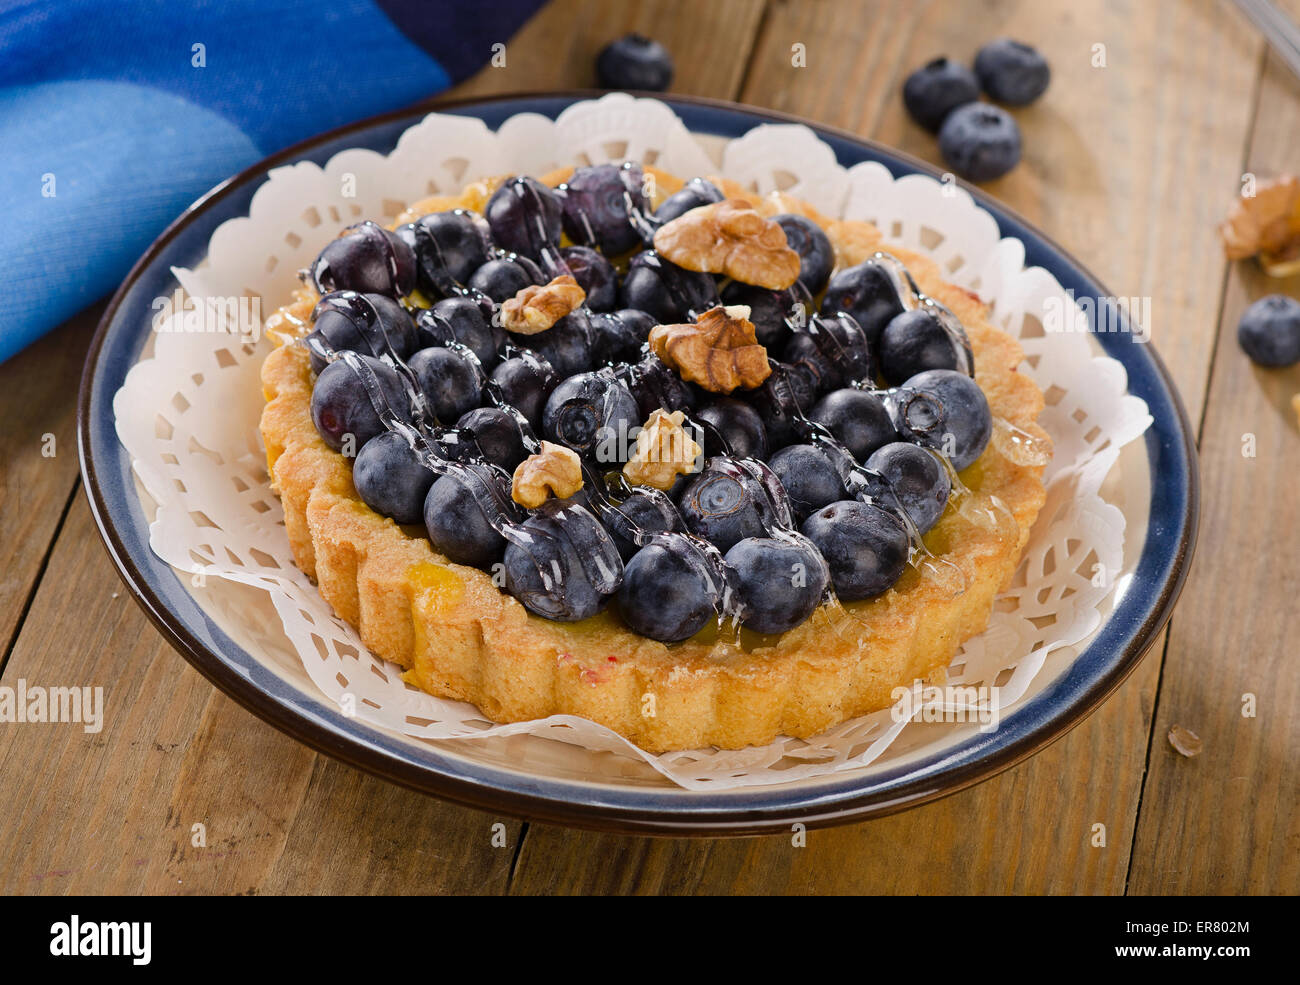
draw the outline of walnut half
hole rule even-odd
[[[545,285],[531,285],[522,289],[512,298],[506,300],[502,307],[502,323],[507,330],[521,335],[532,335],[547,330],[582,304],[586,297],[585,292],[573,276],[565,274],[555,278]]]
[[[530,456],[517,466],[512,476],[512,497],[515,502],[529,509],[540,507],[550,495],[563,499],[573,495],[581,489],[583,480],[579,457],[572,449],[543,440],[540,452]]]
[[[694,471],[696,461],[702,453],[702,447],[691,438],[683,426],[685,417],[682,411],[667,412],[661,408],[653,411],[646,423],[637,436],[635,451],[622,470],[632,484],[649,486],[666,491],[673,486],[678,476]]]
[[[701,314],[695,323],[656,326],[650,333],[649,344],[655,355],[685,380],[696,383],[710,392],[728,394],[738,388],[754,388],[764,381],[771,373],[765,348],[757,342],[755,328],[748,318],[750,310],[746,305],[713,308]]]
[[[1266,272],[1275,276],[1286,276],[1300,269],[1300,180],[1289,174],[1276,179],[1260,183],[1253,196],[1238,198],[1220,229],[1227,259],[1242,259],[1257,255]]]
[[[654,247],[665,259],[688,270],[724,274],[742,283],[778,290],[790,287],[799,275],[801,263],[798,253],[789,248],[784,230],[777,222],[765,218],[744,200],[732,199],[692,209],[661,227],[654,235]]]

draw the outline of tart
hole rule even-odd
[[[295,561],[373,653],[402,667],[405,681],[433,695],[467,701],[496,723],[570,714],[601,723],[649,752],[765,744],[782,735],[804,738],[893,703],[894,688],[941,678],[959,645],[986,628],[996,593],[1011,580],[1039,509],[1051,440],[1037,423],[1044,395],[1023,373],[1019,343],[990,324],[981,298],[948,282],[928,257],[889,244],[870,223],[830,220],[781,192],[761,197],[723,178],[681,179],[646,165],[605,166],[473,182],[459,195],[416,202],[388,228],[364,223],[326,245],[300,287],[268,320],[261,433]]]

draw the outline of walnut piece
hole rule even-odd
[[[800,256],[788,246],[784,231],[778,223],[765,218],[745,201],[736,198],[692,209],[663,226],[654,234],[654,246],[660,255],[678,266],[694,271],[724,274],[742,283],[778,290],[790,287],[798,277],[800,270]]]
[[[671,488],[679,475],[693,473],[697,459],[702,453],[702,447],[691,438],[683,426],[685,414],[680,410],[669,413],[661,408],[654,410],[637,436],[635,451],[622,470],[632,484],[649,486],[665,491]]]
[[[696,383],[710,392],[728,394],[738,388],[753,388],[763,382],[771,373],[765,348],[757,342],[754,325],[749,320],[749,306],[714,307],[700,315],[695,323],[656,326],[650,333],[649,342],[652,350],[659,359],[677,372],[682,379]]]
[[[506,300],[502,307],[502,324],[510,331],[524,335],[532,335],[547,330],[582,304],[586,296],[583,289],[572,276],[566,274],[555,278],[545,285],[531,285],[522,289],[512,298]]]
[[[518,465],[512,476],[512,497],[515,502],[529,509],[540,507],[550,495],[563,499],[573,495],[583,486],[583,480],[579,457],[572,449],[543,440],[540,452],[530,456]]]
[[[1239,197],[1220,229],[1225,255],[1230,259],[1242,259],[1257,255],[1266,272],[1276,276],[1285,276],[1300,269],[1300,180],[1290,174],[1259,184],[1253,197]]]
[[[1300,391],[1291,397],[1291,405],[1297,417],[1297,426],[1300,427]]]

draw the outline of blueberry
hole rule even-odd
[[[757,341],[771,352],[779,351],[791,335],[790,321],[802,325],[812,313],[812,299],[806,288],[798,281],[789,288],[774,290],[733,281],[721,292],[721,302],[726,305],[744,305],[750,308],[749,320],[754,324]]]
[[[591,359],[593,364],[598,365],[632,362],[639,358],[644,340],[640,333],[640,320],[626,318],[623,312],[594,313],[590,318],[591,334]],[[640,316],[645,316],[640,312],[634,312]]]
[[[827,286],[834,263],[834,254],[829,238],[817,223],[803,215],[786,213],[773,216],[772,220],[778,223],[786,234],[787,245],[801,256],[801,268],[798,280],[810,294],[818,294]]]
[[[431,299],[452,295],[458,286],[463,285],[474,271],[491,259],[493,247],[487,222],[477,213],[463,208],[426,215],[397,229],[395,234],[412,249],[416,263],[417,285]]]
[[[493,194],[486,205],[485,214],[494,240],[502,248],[538,261],[545,251],[558,247],[562,229],[562,202],[557,192],[532,177],[520,176],[505,181]]]
[[[674,72],[673,60],[662,44],[638,34],[631,33],[606,45],[597,56],[596,70],[601,86],[608,89],[628,89],[652,91],[664,91],[671,83]]]
[[[613,310],[617,303],[618,286],[616,273],[612,265],[604,256],[592,249],[584,246],[569,246],[560,251],[560,257],[586,294],[585,304],[594,312],[605,312]]]
[[[933,132],[938,130],[946,117],[957,107],[976,101],[979,95],[979,81],[974,72],[965,66],[942,56],[927,63],[910,74],[904,83],[903,100],[907,111],[918,124]]]
[[[863,461],[878,448],[897,439],[897,434],[888,410],[880,394],[873,391],[845,388],[829,393],[814,405],[808,415],[810,419],[825,426],[847,449],[856,460]]]
[[[415,256],[409,245],[396,235],[373,222],[364,222],[347,229],[343,234],[326,245],[312,265],[311,274],[319,295],[345,290],[399,297],[409,294],[416,285],[416,265]]]
[[[1034,102],[1047,88],[1050,81],[1050,69],[1044,57],[1033,47],[1004,37],[989,43],[980,49],[975,58],[974,72],[989,97],[1001,103],[1014,106],[1022,106]]]
[[[857,322],[871,346],[876,345],[882,330],[891,319],[904,310],[891,274],[884,266],[872,260],[836,272],[831,278],[821,306],[821,313],[828,316],[844,311]]]
[[[324,442],[335,451],[343,450],[348,434],[353,438],[348,443],[352,457],[370,440],[386,430],[371,400],[362,377],[341,359],[326,366],[317,378],[312,392],[311,411],[313,421]],[[383,396],[393,411],[405,419],[408,409],[406,394],[400,378],[392,368],[373,357],[362,355],[360,359],[370,368],[378,382]]]
[[[648,419],[654,410],[661,408],[670,412],[680,410],[691,412],[696,405],[696,395],[693,389],[654,355],[646,355],[636,366],[633,387],[642,423]]]
[[[1252,361],[1265,367],[1285,367],[1300,362],[1300,301],[1284,295],[1274,294],[1253,302],[1243,314],[1238,327],[1238,339],[1240,346]]]
[[[617,505],[618,512],[628,521],[645,533],[685,531],[682,520],[673,503],[666,495],[657,491],[641,488]],[[629,561],[638,550],[637,545],[619,529],[619,520],[609,524],[609,531],[624,561]]]
[[[810,616],[820,603],[828,583],[826,563],[815,551],[800,543],[757,536],[738,541],[726,554],[726,562],[737,572],[740,600],[745,609],[742,625],[755,632],[766,634],[782,633],[797,626]]]
[[[456,342],[472,350],[485,371],[490,371],[499,359],[498,353],[506,340],[505,331],[498,326],[493,325],[489,315],[485,315],[482,305],[470,297],[456,296],[437,301],[430,309],[420,312],[417,318],[424,347]]]
[[[760,414],[748,403],[733,397],[715,397],[699,409],[695,415],[698,420],[714,426],[728,445],[726,449],[714,447],[707,429],[704,442],[707,455],[725,455],[737,459],[745,458],[766,459],[768,454],[766,431]]]
[[[415,524],[421,522],[425,500],[435,476],[403,436],[394,432],[385,432],[368,441],[357,455],[353,467],[353,482],[358,495],[372,510],[401,524]]]
[[[518,424],[514,416],[504,409],[496,407],[481,407],[466,412],[457,422],[457,427],[471,432],[479,449],[487,461],[497,465],[509,472],[513,472],[517,465],[528,456]]]
[[[957,174],[969,180],[979,182],[991,181],[1007,173],[1019,162],[1021,154],[1021,135],[1016,121],[1002,108],[985,103],[972,103],[954,110],[944,123],[939,133],[939,146],[943,158]]]
[[[470,276],[468,287],[485,295],[493,301],[499,304],[513,297],[525,287],[546,282],[539,268],[528,258],[511,254],[490,260],[479,268]]]
[[[490,523],[473,486],[455,476],[442,476],[432,484],[424,504],[424,522],[434,549],[451,561],[486,569],[500,559],[506,546],[505,540]],[[483,482],[493,481],[485,477]]]
[[[563,196],[563,227],[570,240],[577,244],[598,249],[607,256],[616,256],[629,251],[639,245],[640,237],[630,218],[629,204],[640,213],[647,212],[647,203],[643,191],[643,173],[640,165],[630,163],[623,166],[604,164],[578,168],[561,188]]]
[[[471,363],[458,353],[447,348],[431,347],[418,351],[407,361],[426,398],[430,410],[440,423],[456,422],[465,412],[479,405],[481,398],[479,379]]]
[[[534,536],[527,547],[512,543],[505,548],[504,565],[506,589],[532,613],[557,621],[576,621],[596,614],[604,606],[605,598],[591,584],[584,571],[578,545],[585,546],[593,532],[578,529],[580,523],[589,522],[570,515],[562,519],[546,508],[528,518],[523,527]]]
[[[692,313],[701,313],[718,304],[717,283],[710,274],[686,270],[663,259],[652,249],[633,255],[623,283],[623,302],[625,307],[643,310],[656,319],[659,324],[671,324],[684,323]]]
[[[949,332],[934,313],[924,308],[917,308],[898,315],[887,324],[881,335],[879,347],[881,374],[888,384],[897,385],[914,375],[929,369],[964,370],[965,366],[973,368],[973,354],[963,332],[960,336]]]
[[[785,366],[786,374],[784,385],[776,371],[757,388],[745,393],[744,399],[758,413],[767,437],[767,447],[769,455],[799,439],[795,414],[805,406],[811,407],[813,403],[812,393],[805,385],[803,374],[793,371],[790,366]]]
[[[707,467],[704,471],[690,479],[682,490],[678,503],[679,509],[689,531],[711,542],[724,552],[744,538],[764,536],[765,530],[759,511],[748,489],[736,478]]]
[[[666,223],[695,208],[723,201],[724,195],[715,185],[705,179],[697,177],[689,180],[682,189],[666,198],[655,211],[654,216],[661,223]]]
[[[570,377],[559,384],[548,397],[542,417],[542,431],[547,439],[567,446],[589,459],[594,459],[606,465],[618,464],[624,460],[629,449],[627,437],[641,422],[636,401],[628,389],[617,380],[594,372],[587,372]]]
[[[977,460],[988,444],[992,431],[991,412],[985,395],[972,378],[953,370],[929,370],[907,379],[900,394],[900,433],[904,438],[944,453],[959,472]]]
[[[706,570],[686,553],[691,548],[654,544],[641,549],[626,566],[623,581],[618,594],[619,608],[624,621],[633,632],[666,643],[678,642],[694,635],[711,622],[715,615],[710,579]]]
[[[844,312],[838,312],[834,316],[817,315],[802,329],[794,333],[782,351],[782,361],[801,371],[815,394],[841,388],[851,382],[875,382],[875,355],[865,333],[853,317]],[[811,406],[811,400],[802,404],[806,408]]]
[[[840,600],[847,603],[877,596],[895,584],[905,568],[909,554],[909,539],[904,525],[892,514],[875,506],[856,501],[847,500],[833,503],[813,514],[802,526],[802,531],[815,545],[826,561],[834,589]]]
[[[491,373],[490,379],[499,386],[504,400],[519,410],[535,429],[540,426],[542,411],[547,397],[553,388],[556,380],[553,374],[546,374],[536,362],[524,356],[515,356],[501,362]]]
[[[844,498],[847,492],[831,459],[818,447],[806,444],[788,445],[772,455],[768,464],[785,489],[796,518],[800,522],[811,513],[831,503]]]
[[[936,524],[945,509],[951,490],[951,481],[947,471],[933,454],[921,446],[901,441],[887,444],[876,450],[865,462],[867,469],[881,473],[888,487],[867,489],[883,508],[891,510],[902,507],[922,535]]]
[[[589,370],[593,365],[592,341],[594,336],[589,314],[584,308],[578,308],[562,318],[549,329],[533,335],[511,337],[518,347],[529,348],[546,358],[559,376],[566,377]]]
[[[391,298],[378,294],[359,294],[349,290],[324,295],[312,312],[312,328],[308,339],[318,339],[329,349],[335,351],[351,351],[366,355],[378,355],[388,352],[403,361],[419,347],[419,339],[414,324],[404,308]],[[327,362],[310,346],[309,353],[313,370],[319,374]]]

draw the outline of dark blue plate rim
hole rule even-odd
[[[582,90],[425,103],[351,124],[288,148],[228,179],[190,206],[147,250],[110,301],[92,343],[81,383],[78,408],[78,445],[82,475],[96,525],[126,586],[170,643],[209,680],[259,717],[317,750],[402,785],[480,809],[587,828],[678,835],[742,835],[787,829],[792,822],[816,827],[882,816],[956,792],[1012,766],[1059,738],[1094,710],[1131,672],[1165,625],[1185,579],[1195,544],[1199,510],[1199,487],[1193,431],[1168,371],[1150,344],[1134,344],[1127,332],[1097,334],[1105,352],[1125,365],[1130,391],[1145,400],[1155,421],[1144,437],[1153,482],[1148,530],[1132,583],[1093,641],[1058,680],[1009,714],[998,730],[913,764],[864,777],[712,793],[587,783],[515,772],[445,755],[438,747],[410,744],[343,715],[323,697],[301,693],[242,649],[202,612],[177,577],[148,547],[148,524],[134,489],[130,458],[116,436],[111,401],[145,344],[150,300],[172,289],[171,266],[193,266],[202,257],[213,229],[228,218],[247,214],[252,195],[270,169],[304,159],[323,164],[338,150],[361,146],[387,153],[405,129],[431,111],[477,117],[493,130],[515,113],[534,112],[553,118],[575,101],[600,97],[600,92]],[[853,135],[776,112],[703,98],[645,94],[668,103],[691,131],[735,137],[764,122],[806,125],[831,147],[842,166],[876,160],[897,176],[909,173],[941,174],[925,162]],[[963,185],[996,220],[1001,233],[1024,242],[1026,266],[1043,266],[1079,298],[1107,299],[1112,295],[1066,251],[977,188]]]

